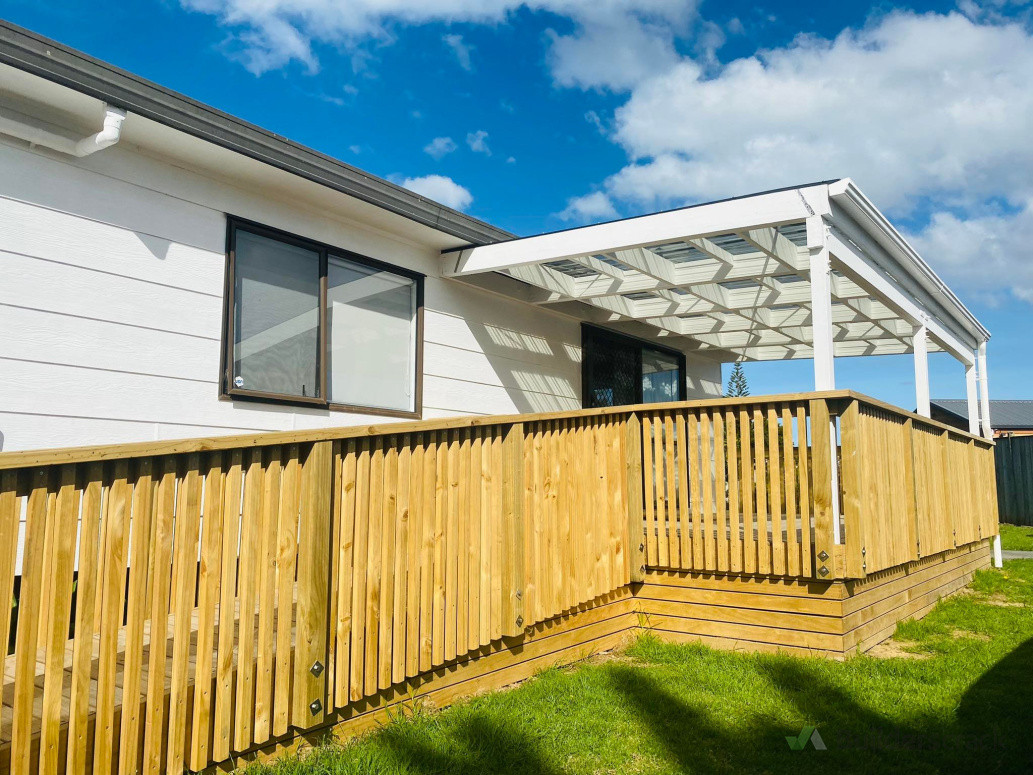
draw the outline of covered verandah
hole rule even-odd
[[[836,389],[835,360],[841,357],[913,353],[917,412],[929,417],[929,352],[947,352],[965,366],[969,430],[990,437],[986,345],[990,334],[852,181],[843,179],[778,190],[503,242],[459,248],[444,253],[442,274],[621,330],[663,340],[723,362],[814,359],[814,390]]]

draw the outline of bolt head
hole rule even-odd
[[[824,563],[829,559],[830,555],[823,549],[818,555],[819,560]]]
[[[322,710],[321,700],[317,699],[310,703],[309,707],[311,714],[315,715],[319,714]]]
[[[523,625],[524,620],[522,616],[518,616],[516,620],[516,624],[518,627],[522,627]]]
[[[830,572],[826,566],[822,565],[818,571],[819,575],[823,578],[829,575]]]
[[[323,664],[318,660],[316,660],[311,667],[310,671],[313,676],[317,677],[323,672],[324,668]]]

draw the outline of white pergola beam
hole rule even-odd
[[[823,199],[827,209],[827,197],[811,194],[809,203],[804,189],[789,189],[756,196],[718,202],[503,242],[451,251],[442,256],[442,274],[448,276],[500,270],[518,266],[607,253],[614,251],[667,243],[699,236],[707,236],[802,221],[812,213],[814,201]]]
[[[856,248],[838,235],[835,228],[828,237],[830,253],[855,282],[871,294],[879,297],[905,319],[916,325],[921,324],[925,313],[898,285],[891,281],[879,270],[862,256]],[[926,322],[928,334],[936,339],[944,349],[966,364],[971,363],[973,359],[964,342],[956,335],[935,319],[930,317]]]

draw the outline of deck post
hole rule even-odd
[[[302,729],[318,726],[326,717],[326,666],[328,662],[329,592],[331,545],[331,509],[333,496],[333,441],[314,442],[302,465],[297,570],[297,624],[293,682],[292,726]]]
[[[977,376],[975,364],[965,364],[967,405],[967,411],[970,433],[976,435],[980,434]]]
[[[925,417],[931,417],[928,359],[928,330],[924,321],[916,326],[912,338],[914,361],[916,400],[917,413]]]
[[[627,535],[628,555],[630,559],[630,582],[635,583],[643,582],[645,574],[645,540],[643,524],[644,512],[642,447],[642,429],[640,417],[637,413],[632,413],[625,419],[625,455],[628,517],[627,526]]]
[[[991,423],[988,384],[987,357],[986,353],[987,343],[985,339],[979,343],[977,357],[978,376],[981,384],[980,397],[980,410],[983,435],[990,440],[994,437]]]
[[[512,423],[504,432],[502,446],[503,567],[502,634],[509,637],[523,635],[525,623],[525,592],[524,585],[526,580],[525,549],[525,526],[524,423]]]

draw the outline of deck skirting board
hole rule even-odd
[[[623,644],[636,635],[647,631],[671,643],[698,642],[716,649],[843,658],[868,649],[890,636],[899,621],[924,616],[939,600],[968,584],[976,570],[990,566],[990,544],[985,541],[934,555],[858,582],[809,583],[786,579],[647,570],[644,581],[537,625],[521,638],[508,639],[360,703],[323,730],[283,740],[244,756],[240,759],[270,759],[324,739],[328,732],[343,740],[373,728],[404,703],[416,699],[436,708],[483,691],[497,689],[522,681],[545,667],[569,664]]]

